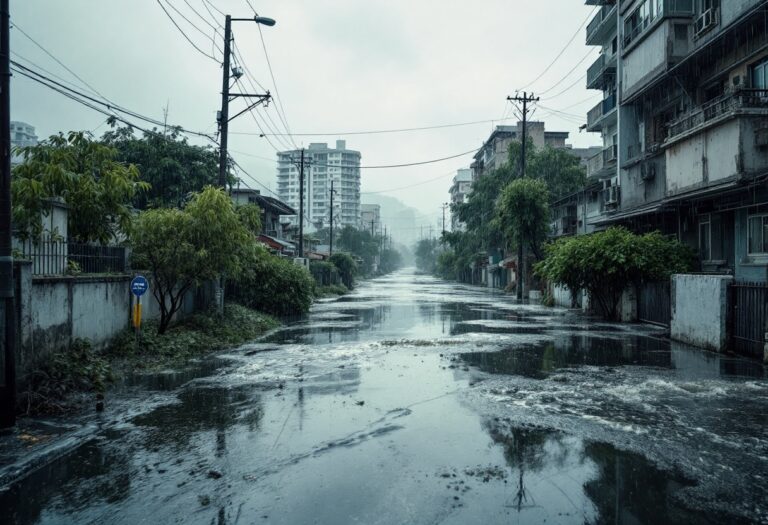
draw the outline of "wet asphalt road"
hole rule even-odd
[[[0,523],[240,524],[709,523],[768,522],[768,381],[762,364],[718,356],[667,341],[655,327],[604,324],[565,310],[515,304],[511,298],[490,291],[447,283],[406,271],[365,283],[349,296],[316,304],[308,318],[287,326],[260,341],[200,363],[182,372],[137,378],[113,396],[112,412],[130,408],[138,413],[117,424],[105,424],[74,451],[0,493]]]

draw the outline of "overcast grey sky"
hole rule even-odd
[[[578,0],[440,0],[250,0],[260,15],[276,18],[277,26],[262,29],[289,126],[294,133],[323,133],[417,127],[500,118],[509,112],[504,98],[539,75],[588,17],[593,8]],[[171,23],[155,0],[11,0],[11,20],[103,95],[131,110],[161,119],[167,102],[170,122],[194,130],[215,132],[215,114],[220,102],[221,67],[195,50]],[[450,156],[479,147],[492,129],[491,123],[407,133],[294,138],[299,145],[346,138],[348,147],[362,151],[363,165],[397,164]],[[18,75],[12,80],[12,118],[35,125],[41,137],[66,129],[105,131],[104,117]],[[362,192],[385,191],[440,177],[440,179],[406,189],[385,192],[436,219],[456,169],[468,166],[472,155],[450,161],[406,169],[362,170]],[[600,98],[600,92],[585,90],[583,76],[599,51],[584,46],[584,28],[548,73],[528,88],[540,93],[552,87],[581,60],[585,60],[565,81],[541,97],[543,106],[583,116]],[[275,189],[275,150],[264,138],[237,133],[259,133],[255,121],[246,114],[232,123],[230,145],[234,157],[261,182]],[[234,24],[236,43],[249,69],[263,86],[274,91],[255,23]],[[73,82],[80,83],[18,31],[12,29],[11,42],[13,52]],[[596,134],[579,133],[577,121],[539,108],[533,119],[544,117],[548,130],[568,130],[575,147],[600,143]],[[168,0],[210,36],[214,33],[190,8],[211,19],[201,0]],[[206,52],[220,58],[210,39],[189,26],[178,14],[169,10],[189,36]],[[240,17],[253,16],[245,0],[211,0],[219,10]],[[281,126],[274,103],[266,112]],[[270,141],[280,150],[282,139],[274,138]]]

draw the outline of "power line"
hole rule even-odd
[[[92,92],[108,102],[110,101],[102,94],[54,55],[50,52],[41,44],[33,38],[16,23],[14,21],[13,27],[34,44],[58,64],[77,79]]]
[[[360,131],[337,132],[333,133],[329,132],[315,133],[291,133],[291,135],[296,137],[301,136],[313,137],[320,136],[336,136],[359,135],[399,133],[419,131],[467,126],[500,122],[510,120],[514,117],[510,116],[498,119],[491,119],[457,123],[407,128]],[[253,133],[242,132],[237,134],[248,135]],[[287,136],[287,134],[273,134],[276,136]]]
[[[527,88],[544,76],[564,53],[570,45],[579,34],[583,28],[588,22],[599,8],[600,7],[595,7],[590,13],[574,34],[562,49],[557,55],[544,70],[543,72],[530,82],[524,86],[520,88],[521,90]]]
[[[192,6],[188,0],[183,0],[186,5],[207,25],[213,29],[215,34],[219,33],[218,32],[218,28],[214,25],[206,18],[202,15]]]
[[[12,61],[14,71],[69,98],[105,115],[112,117],[125,124],[150,134],[156,133],[135,124],[114,112],[119,112],[158,126],[165,126],[166,123],[140,114],[134,111],[102,101],[59,83],[16,62]],[[180,126],[171,126],[182,133],[199,136],[216,143],[211,136],[201,132],[190,131]]]
[[[162,9],[166,15],[177,29],[187,41],[195,49],[201,54],[206,57],[218,63],[219,61],[213,56],[204,51],[194,43],[178,24],[162,3],[161,0],[156,0],[158,4]]]
[[[584,61],[592,55],[593,55],[594,50],[590,48],[587,53],[580,61],[575,64],[573,68],[566,73],[560,80],[549,88],[545,90],[540,92],[539,95],[543,95],[553,90],[567,79]]]
[[[566,93],[577,84],[586,78],[587,74],[585,73],[584,75],[577,79],[574,83],[570,85],[562,91],[554,95],[547,97],[545,97],[549,100],[556,98]]]
[[[433,182],[442,179],[455,173],[455,171],[451,171],[450,173],[440,175],[440,176],[430,179],[409,185],[384,190],[364,192],[360,192],[361,195],[379,194],[386,193],[408,189]]]
[[[279,118],[285,127],[294,146],[297,147],[296,143],[290,136],[291,132],[287,117],[282,100],[274,74],[273,70],[260,24],[257,24],[260,38],[266,61],[274,89],[275,97],[277,100],[277,105],[280,109],[277,113]],[[256,17],[258,14],[251,4],[247,2]]]

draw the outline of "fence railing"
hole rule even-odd
[[[330,268],[324,265],[316,264],[310,264],[310,272],[318,285],[325,286],[337,285],[341,284],[341,279],[337,269],[335,268]]]
[[[642,283],[638,288],[637,293],[638,320],[642,322],[661,325],[669,327],[671,322],[671,288],[670,281],[654,281]]]
[[[668,131],[667,140],[672,139],[738,109],[763,109],[768,108],[768,90],[763,89],[759,90],[746,89],[718,97],[694,109],[668,125]]]
[[[766,320],[768,316],[768,283],[751,283],[737,282],[729,285],[728,302],[731,346],[732,350],[738,353],[760,358],[763,356],[763,350],[765,343]]]
[[[72,274],[123,273],[127,271],[126,248],[121,246],[108,246],[94,245],[72,242],[65,240],[46,239],[35,241],[31,240],[23,241],[16,246],[22,258],[32,260],[32,275],[55,275]]]

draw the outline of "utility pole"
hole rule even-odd
[[[304,222],[304,163],[305,156],[304,153],[304,149],[302,147],[300,157],[300,190],[299,188],[300,196],[300,203],[299,226],[299,257],[304,257],[304,246],[303,242],[304,238],[303,230]]]
[[[268,18],[255,16],[251,18],[233,18],[226,14],[225,21],[224,36],[222,93],[221,108],[218,117],[220,140],[218,185],[223,189],[226,185],[228,161],[228,125],[230,121],[262,103],[267,104],[271,97],[268,91],[266,94],[258,94],[240,93],[230,94],[230,80],[233,76],[237,81],[243,73],[239,67],[230,72],[230,64],[232,33],[231,25],[232,21],[251,21],[261,24],[271,26],[275,24],[274,20]],[[240,97],[254,99],[256,100],[231,118],[229,116],[229,104],[231,100]]]
[[[521,154],[520,177],[525,177],[527,136],[527,118],[529,110],[528,104],[532,102],[538,102],[540,97],[534,97],[534,93],[523,92],[522,98],[518,95],[512,97],[508,96],[507,100],[522,104],[522,126],[521,149]],[[517,270],[518,278],[516,294],[518,301],[522,301],[523,297],[524,277],[525,272],[524,257],[524,248],[522,236],[522,230],[518,242],[518,266]]]
[[[449,206],[448,203],[445,203],[441,206],[442,210],[442,233],[444,234],[446,233],[445,220],[445,212],[447,207]]]
[[[330,240],[329,255],[333,255],[333,230],[334,214],[333,203],[335,190],[334,189],[334,182],[331,178],[330,202]]]
[[[0,153],[1,157],[0,164],[0,304],[3,310],[0,319],[3,324],[3,336],[0,342],[3,346],[3,356],[4,372],[0,400],[0,428],[15,426],[16,384],[15,353],[15,312],[12,246],[11,179],[10,91],[10,45],[9,41],[10,23],[9,0],[0,0]]]

